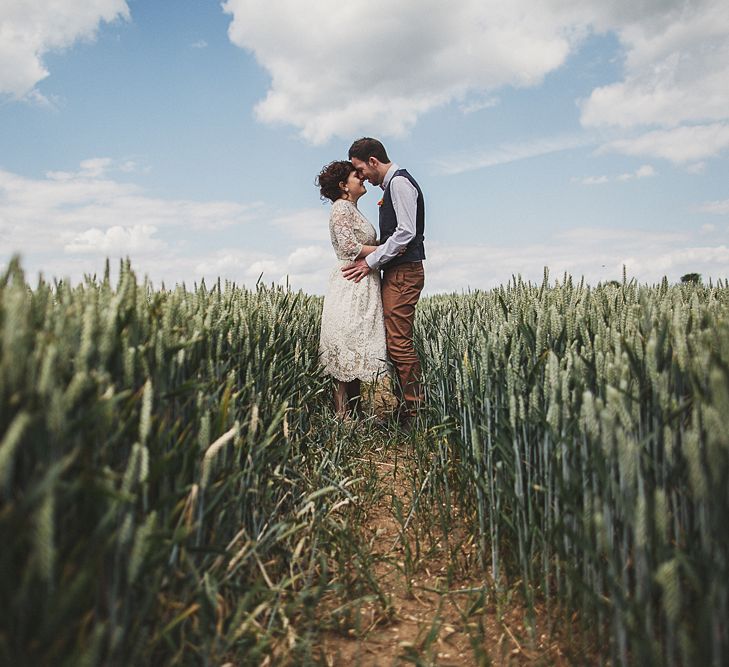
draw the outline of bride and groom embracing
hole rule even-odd
[[[374,138],[363,138],[354,142],[348,152],[349,161],[334,161],[323,168],[316,180],[322,198],[332,202],[329,226],[331,240],[338,262],[330,274],[323,310],[319,353],[324,373],[333,376],[335,406],[338,414],[345,416],[360,403],[360,381],[373,381],[387,371],[390,362],[395,369],[394,388],[399,401],[398,420],[408,426],[423,402],[420,365],[413,343],[413,328],[416,306],[424,284],[424,237],[425,209],[422,191],[411,175],[390,160],[382,143]],[[366,192],[364,181],[382,188],[383,194],[379,203],[379,242],[374,228],[357,208],[357,202]]]

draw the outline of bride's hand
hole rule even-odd
[[[348,280],[352,280],[356,283],[360,282],[365,276],[369,274],[371,270],[364,259],[358,259],[356,261],[346,265],[341,268],[343,276]]]

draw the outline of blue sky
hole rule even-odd
[[[169,284],[221,276],[242,283],[289,281],[292,286],[321,294],[334,259],[328,238],[328,206],[319,201],[313,180],[324,163],[345,157],[352,139],[365,135],[381,137],[392,158],[415,175],[427,197],[426,290],[433,292],[493,287],[516,275],[540,281],[545,264],[554,278],[566,272],[592,282],[621,277],[623,267],[641,282],[674,281],[690,270],[712,278],[729,277],[729,10],[726,2],[547,0],[536,8],[526,0],[464,0],[454,5],[427,0],[349,5],[326,0],[307,5],[287,0],[214,2],[186,0],[32,0],[0,7],[0,263],[18,251],[31,280],[35,275],[79,277],[102,270],[105,257],[130,256],[139,273]],[[378,193],[371,191],[359,206],[376,225]]]

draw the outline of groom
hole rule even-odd
[[[424,284],[424,235],[425,211],[423,194],[417,183],[409,173],[390,160],[382,143],[374,138],[363,138],[354,142],[349,150],[349,158],[361,177],[382,188],[384,193],[379,205],[380,246],[374,252],[342,269],[345,278],[358,282],[371,271],[382,269],[382,300],[386,333],[387,351],[398,375],[400,397],[405,403],[400,412],[402,421],[409,422],[423,402],[420,365],[413,343],[413,328],[416,306]]]

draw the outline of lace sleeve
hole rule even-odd
[[[354,230],[354,217],[351,209],[347,206],[337,206],[332,209],[331,216],[330,232],[332,244],[339,258],[354,261],[360,252],[363,244],[357,240]]]

